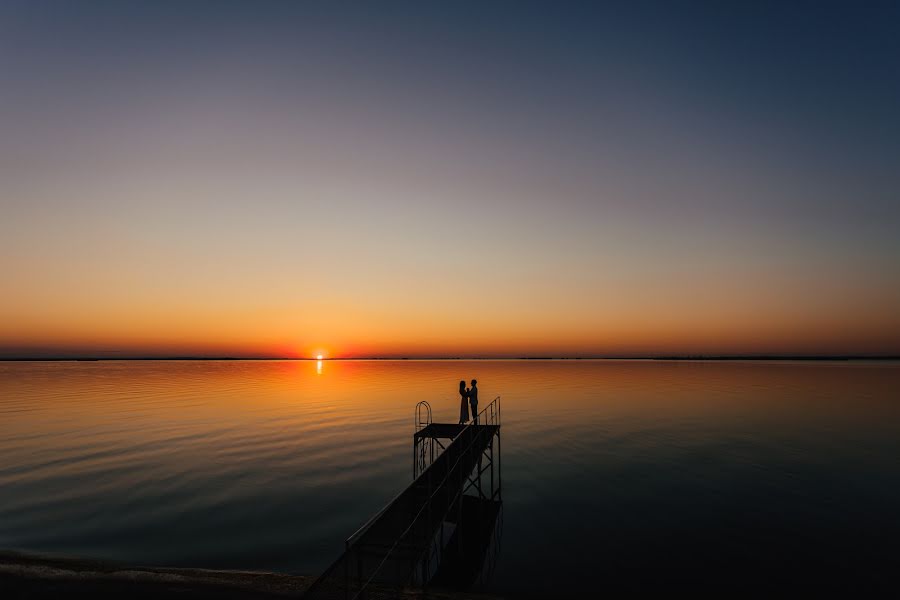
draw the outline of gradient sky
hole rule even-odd
[[[900,2],[418,3],[40,2],[0,3],[0,355],[185,355],[471,356],[774,353],[900,353]]]

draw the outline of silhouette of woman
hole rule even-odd
[[[460,416],[459,424],[464,424],[469,420],[468,401],[468,390],[465,386],[465,380],[459,382],[459,392],[461,397]]]

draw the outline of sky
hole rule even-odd
[[[629,2],[615,3],[451,2],[30,2],[0,3],[0,357],[45,356],[622,356],[763,354],[900,354],[900,4],[893,2]]]

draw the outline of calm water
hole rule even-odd
[[[115,559],[134,563],[265,569],[317,574],[341,552],[343,540],[410,481],[413,407],[421,399],[433,403],[436,421],[455,421],[458,414],[457,382],[477,377],[483,405],[499,393],[503,398],[502,456],[504,508],[502,547],[491,588],[514,594],[584,589],[643,588],[689,582],[717,586],[728,592],[761,585],[811,585],[828,588],[886,585],[900,567],[900,365],[889,363],[772,363],[613,361],[325,362],[320,373],[315,362],[209,362],[0,363],[0,547]]]

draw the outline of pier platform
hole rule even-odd
[[[433,423],[428,403],[420,403],[416,409],[416,429],[413,436],[413,481],[345,542],[345,551],[313,584],[303,597],[308,598],[349,599],[371,597],[374,590],[380,590],[376,597],[384,597],[385,590],[401,591],[410,587],[425,588],[438,576],[442,586],[452,587],[453,580],[466,586],[476,579],[478,568],[458,556],[485,556],[474,544],[490,539],[490,535],[474,530],[482,526],[491,533],[502,503],[499,467],[500,414],[498,396],[478,415],[478,425],[471,421],[465,424]]]

